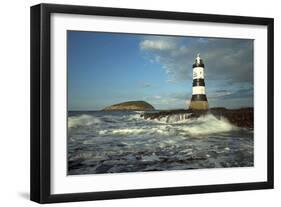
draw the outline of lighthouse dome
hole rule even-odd
[[[200,57],[200,55],[198,52],[196,59],[195,57],[195,61],[193,65],[193,69],[195,67],[204,67],[204,65],[203,61]]]

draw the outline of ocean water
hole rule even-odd
[[[174,115],[168,116],[159,120],[146,120],[140,117],[141,112],[104,112],[100,111],[86,112],[69,112],[68,117],[68,130],[67,151],[68,175],[111,173],[134,172],[175,170],[202,169],[207,168],[242,167],[254,166],[254,143],[253,139],[254,135],[253,130],[249,129],[241,128],[231,125],[224,117],[217,118],[210,114],[198,118],[190,119],[183,115]]]

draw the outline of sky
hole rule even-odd
[[[217,107],[236,108],[253,106],[253,54],[254,40],[246,39],[232,39],[208,37],[168,36],[117,33],[72,31],[67,31],[67,38],[68,110],[100,110],[110,105],[127,101],[134,101],[141,100],[150,103],[157,109],[171,109],[188,108],[192,92],[192,66],[198,52],[205,65],[205,74],[206,94],[210,107]]]

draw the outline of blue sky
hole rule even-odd
[[[92,32],[68,31],[67,36],[68,107],[69,110],[100,110],[110,105],[122,102],[136,100],[143,100],[148,102],[158,109],[166,109],[187,108],[191,97],[192,87],[192,66],[196,54],[200,53],[205,65],[205,77],[207,96],[210,107],[219,107],[236,108],[248,106],[253,106],[253,40],[239,39],[229,39],[169,36]]]

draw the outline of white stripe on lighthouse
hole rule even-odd
[[[197,67],[193,68],[193,79],[204,79],[204,68],[202,67]]]
[[[193,95],[198,94],[205,94],[205,87],[203,86],[196,86],[192,88],[192,93]]]

